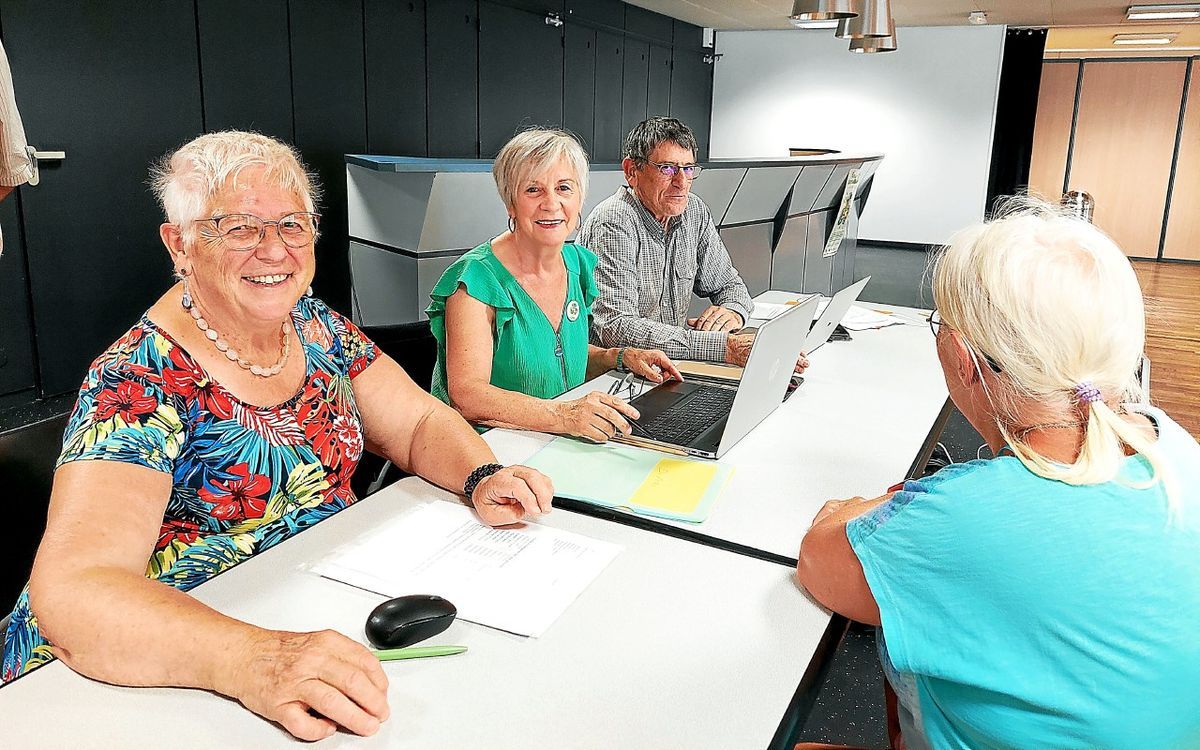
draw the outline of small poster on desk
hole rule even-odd
[[[822,255],[823,259],[836,255],[841,244],[845,237],[851,208],[856,192],[859,175],[859,168],[852,168],[848,174],[839,209],[830,235]]]

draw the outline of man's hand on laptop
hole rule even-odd
[[[702,331],[734,331],[743,327],[744,321],[740,314],[728,308],[714,305],[704,310],[698,317],[687,319],[687,325],[691,328]]]
[[[726,341],[725,363],[745,367],[753,342],[754,334],[729,334]],[[795,374],[803,374],[809,365],[809,361],[803,352],[801,353],[794,368]]]
[[[683,380],[682,376],[674,364],[662,350],[626,348],[622,356],[622,364],[628,370],[646,380],[657,384],[669,379]]]

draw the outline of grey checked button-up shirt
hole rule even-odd
[[[685,325],[692,292],[739,313],[744,321],[749,320],[753,305],[748,289],[735,268],[717,230],[708,208],[698,196],[690,195],[684,214],[671,220],[667,231],[640,202],[631,188],[622,185],[615,194],[601,202],[589,215],[578,236],[578,242],[599,256],[594,278],[600,294],[593,306],[592,342],[605,347],[628,346],[663,350],[670,358],[723,362],[727,336],[726,332],[692,330]]]

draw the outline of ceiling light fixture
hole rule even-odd
[[[1115,34],[1111,42],[1115,45],[1167,45],[1173,42],[1177,35],[1173,33],[1167,34]]]
[[[845,19],[839,22],[836,37],[844,39],[861,39],[871,37],[888,37],[891,33],[891,15],[890,0],[863,0],[859,16],[851,19]]]
[[[1127,20],[1157,20],[1200,19],[1200,3],[1186,3],[1184,4],[1170,4],[1136,5],[1129,6],[1127,10]]]
[[[856,17],[859,13],[860,0],[795,0],[789,19],[793,21],[819,21],[838,20]]]
[[[789,20],[793,26],[799,29],[831,29],[838,28],[840,22],[835,20],[819,21],[806,21],[789,18]]]
[[[974,25],[983,25],[988,23],[988,17],[986,12],[981,10],[976,10],[969,13],[967,19],[969,24]]]
[[[866,37],[858,39],[850,39],[849,50],[854,53],[868,54],[897,51],[897,44],[894,22],[890,23],[890,35],[886,37]]]

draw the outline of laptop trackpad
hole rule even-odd
[[[659,385],[638,397],[631,402],[639,412],[641,422],[645,423],[650,421],[696,390],[700,386],[690,382],[671,381]]]

